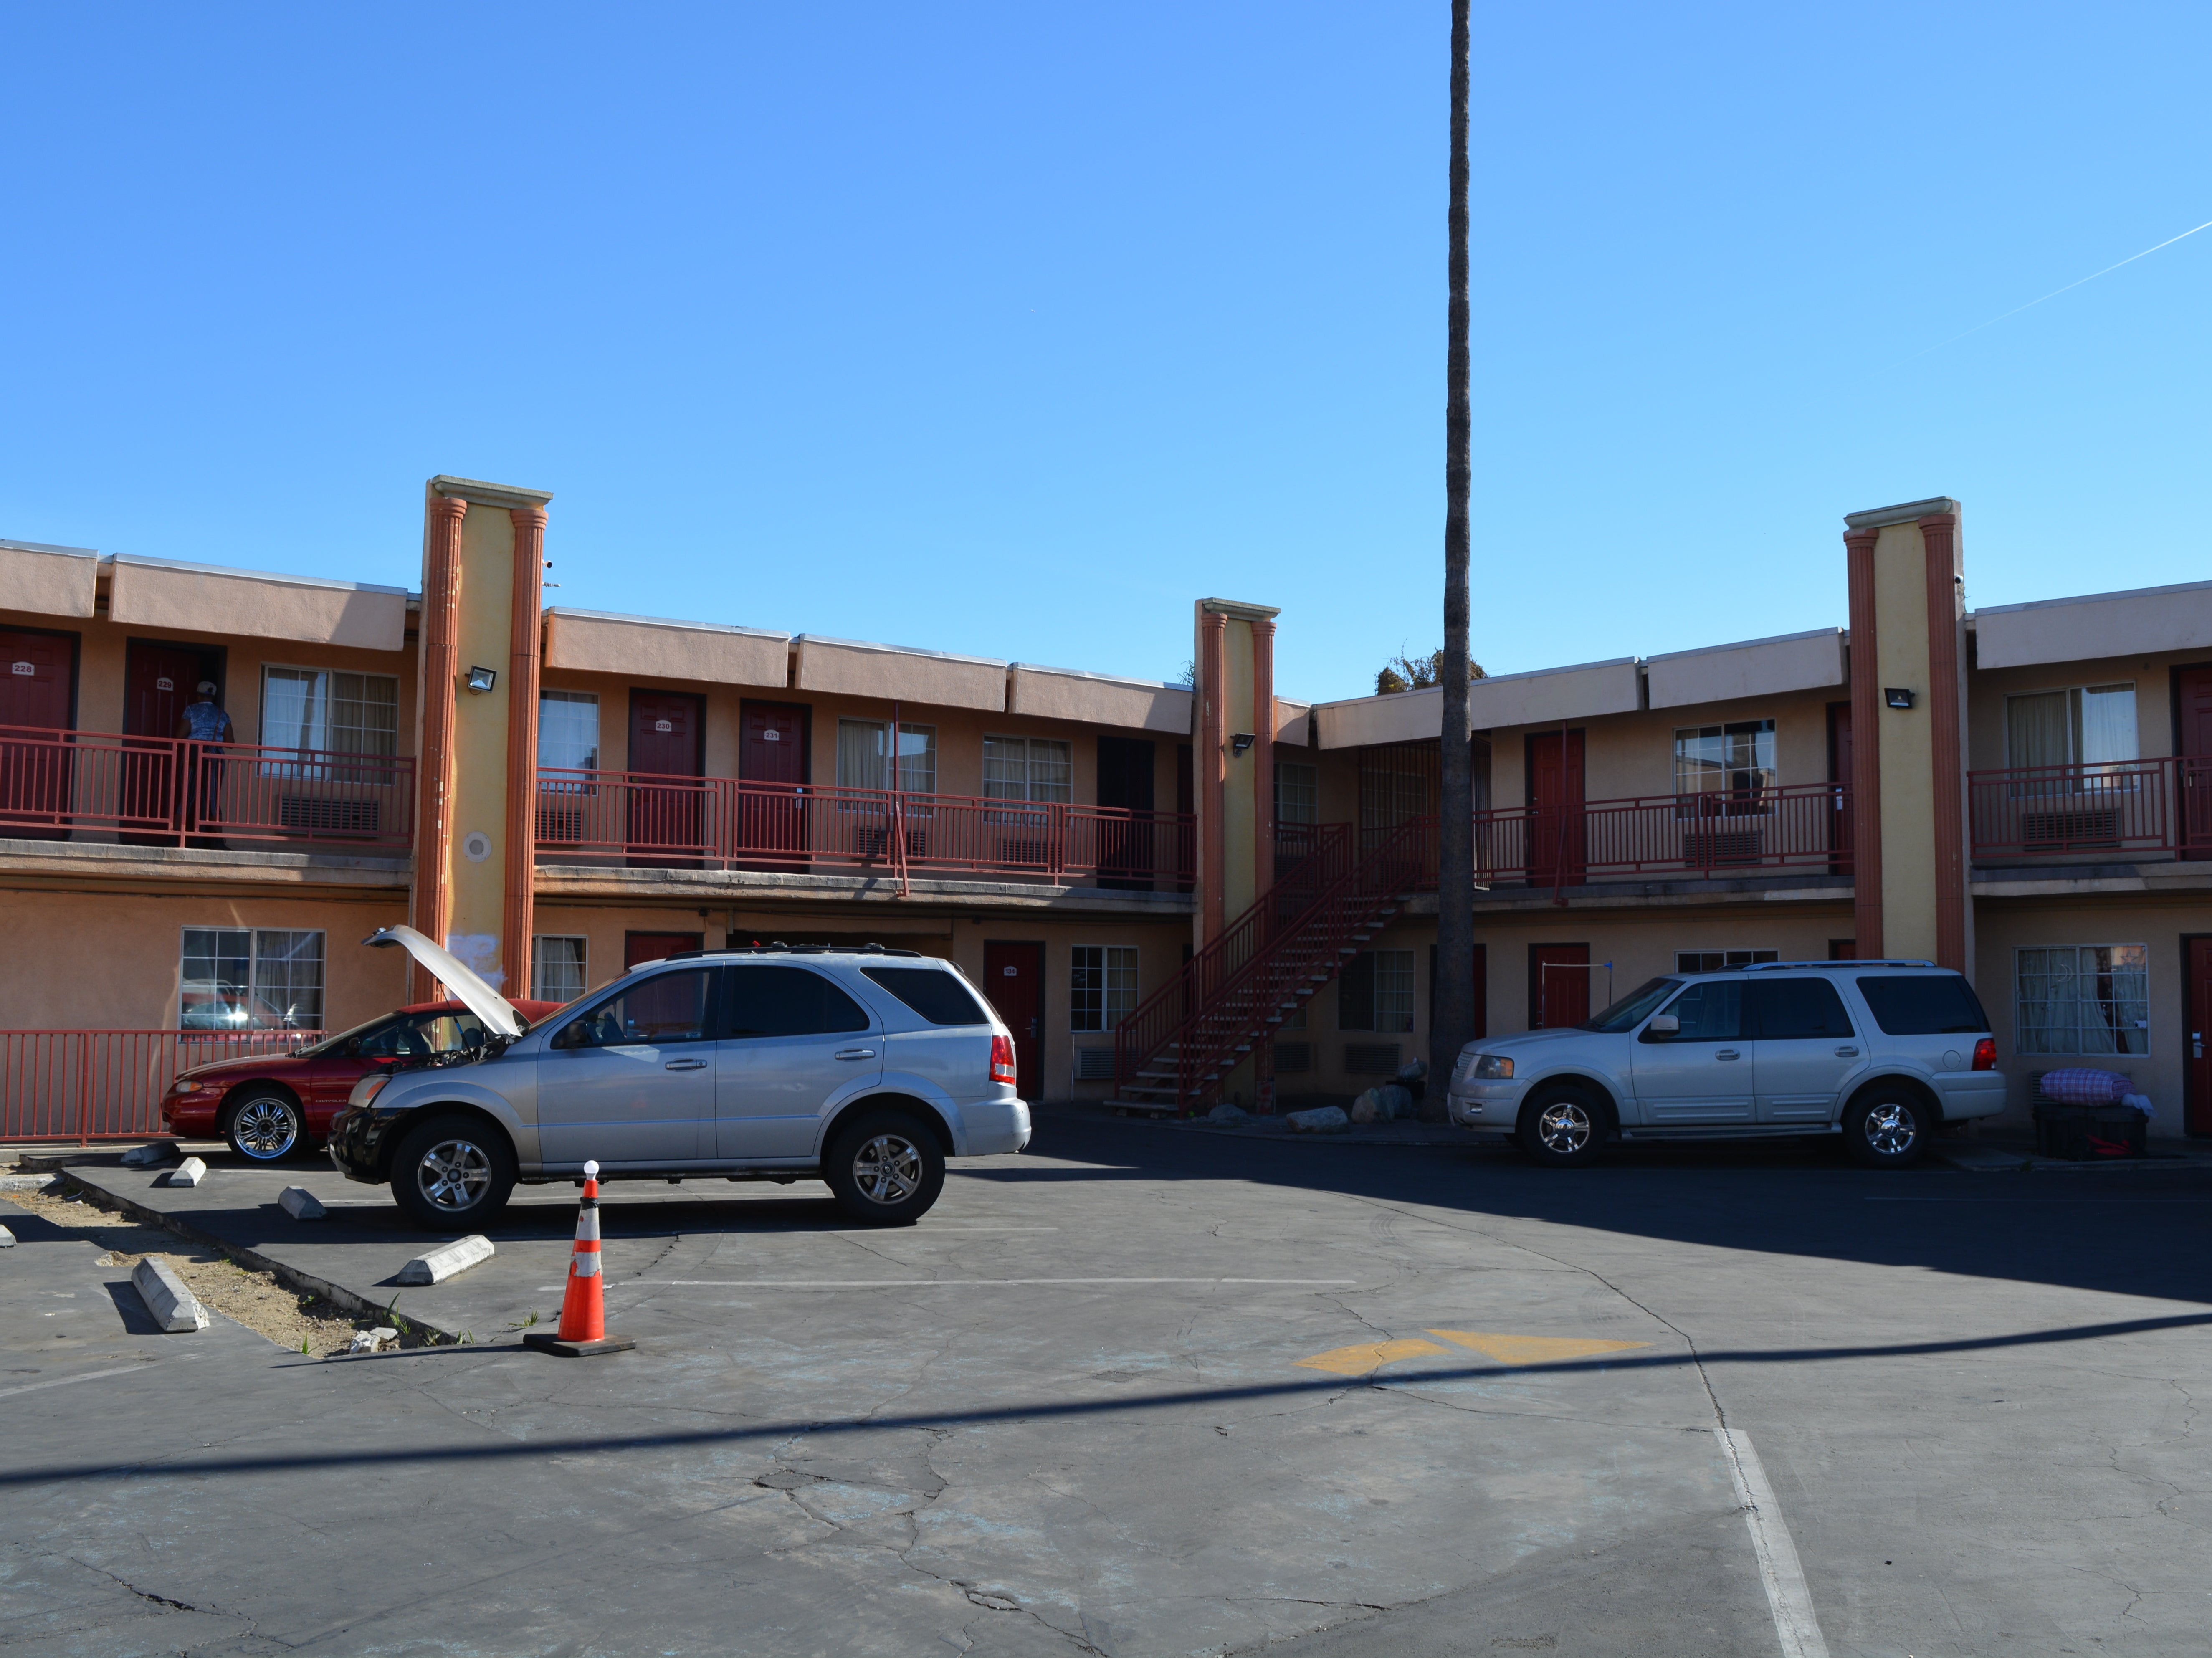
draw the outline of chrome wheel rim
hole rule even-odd
[[[1886,1102],[1871,1106],[1865,1119],[1864,1132],[1868,1143],[1876,1151],[1886,1156],[1897,1156],[1909,1150],[1917,1138],[1917,1121],[1909,1108],[1900,1103]]]
[[[491,1180],[491,1163],[484,1150],[465,1139],[456,1139],[441,1141],[428,1150],[416,1168],[417,1187],[427,1202],[443,1212],[459,1213],[473,1207],[480,1201]]]
[[[299,1136],[299,1123],[293,1108],[282,1101],[264,1098],[250,1101],[241,1107],[234,1123],[234,1133],[239,1147],[246,1156],[258,1159],[273,1159],[283,1157],[293,1148]]]
[[[1544,1108],[1537,1121],[1538,1138],[1547,1151],[1561,1154],[1571,1154],[1583,1150],[1591,1139],[1592,1125],[1589,1113],[1578,1102],[1560,1100]]]
[[[898,1134],[878,1134],[860,1145],[854,1159],[854,1176],[861,1193],[871,1200],[888,1206],[902,1202],[920,1189],[924,1174],[921,1150],[909,1139]]]

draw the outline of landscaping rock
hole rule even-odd
[[[1349,1108],[1349,1122],[1364,1126],[1387,1120],[1387,1115],[1381,1100],[1379,1089],[1369,1089],[1358,1096]]]
[[[303,1187],[293,1186],[285,1188],[280,1194],[279,1206],[295,1220],[307,1221],[327,1218],[328,1211],[319,1199]]]
[[[173,1187],[196,1187],[204,1181],[209,1171],[204,1160],[196,1156],[186,1158],[176,1168],[162,1177],[161,1183]]]
[[[1408,1089],[1396,1084],[1389,1084],[1373,1090],[1377,1098],[1383,1121],[1409,1120],[1414,1115],[1414,1096]]]
[[[1293,1133],[1327,1133],[1348,1132],[1352,1121],[1344,1109],[1330,1106],[1287,1114],[1285,1121]]]
[[[1251,1122],[1253,1115],[1232,1102],[1224,1102],[1213,1108],[1207,1114],[1207,1121],[1224,1125],[1238,1125]]]
[[[372,1329],[356,1332],[347,1350],[351,1353],[375,1352],[397,1348],[399,1344],[399,1334],[396,1328],[390,1327],[378,1327]]]
[[[168,1163],[179,1149],[174,1142],[163,1140],[136,1146],[125,1152],[121,1160],[124,1166],[134,1168],[155,1167]]]
[[[483,1235],[471,1235],[428,1251],[410,1261],[399,1272],[397,1281],[402,1284],[433,1284],[445,1281],[495,1255],[494,1245]]]
[[[132,1273],[132,1284],[157,1324],[166,1333],[191,1333],[208,1327],[210,1318],[206,1310],[167,1264],[152,1256],[140,1260]]]

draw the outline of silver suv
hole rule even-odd
[[[1534,1161],[1565,1166],[1593,1162],[1608,1139],[1638,1141],[1840,1134],[1851,1157],[1866,1166],[1898,1167],[1914,1162],[1940,1126],[2001,1112],[2006,1097],[1988,1017],[1962,975],[1918,960],[1767,963],[1718,972],[1656,977],[1583,1024],[1470,1043],[1462,1052],[1448,1088],[1450,1121],[1480,1135],[1514,1138]]]
[[[850,1215],[867,1224],[908,1224],[932,1207],[944,1183],[945,1157],[1021,1151],[1031,1135],[1028,1105],[1016,1094],[1013,1039],[987,1003],[951,963],[903,950],[786,946],[687,953],[647,964],[530,1025],[476,974],[419,932],[394,926],[366,942],[403,946],[479,1016],[486,1033],[461,1052],[363,1076],[331,1128],[330,1155],[349,1180],[389,1185],[402,1209],[435,1231],[471,1230],[505,1204],[514,1185],[573,1180],[594,1159],[603,1181],[696,1176],[775,1181],[821,1178]]]

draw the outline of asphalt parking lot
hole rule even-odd
[[[1474,1149],[1262,1142],[1046,1116],[1030,1155],[956,1164],[939,1207],[910,1230],[855,1232],[816,1187],[610,1187],[605,1224],[610,1323],[635,1352],[567,1361],[518,1349],[514,1327],[556,1310],[575,1193],[541,1187],[492,1229],[499,1255],[450,1284],[402,1291],[385,1282],[420,1244],[376,1193],[302,1164],[282,1175],[218,1164],[199,1189],[157,1188],[146,1171],[82,1170],[204,1230],[374,1293],[471,1344],[324,1363],[224,1322],[191,1337],[142,1333],[125,1284],[90,1246],[20,1212],[1,1266],[0,1651],[1496,1652],[2201,1652],[2212,1602],[2203,1569],[2212,1446],[2197,1402],[2212,1393],[2212,1169],[2198,1163],[1998,1174],[1856,1171],[1824,1149],[1644,1152],[1567,1175]],[[273,1206],[288,1179],[356,1203],[308,1227]]]

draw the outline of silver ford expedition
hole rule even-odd
[[[594,1159],[604,1180],[683,1177],[825,1181],[845,1211],[866,1224],[908,1224],[934,1205],[949,1157],[1020,1151],[1030,1139],[1030,1109],[1016,1092],[1013,1039],[987,1003],[951,963],[902,950],[784,946],[687,953],[641,966],[532,1025],[453,955],[410,927],[392,927],[366,942],[403,946],[476,1013],[488,1034],[469,1049],[362,1077],[331,1128],[330,1155],[349,1179],[389,1186],[401,1207],[428,1230],[471,1230],[505,1204],[514,1185],[574,1179]]]
[[[1850,1157],[1865,1166],[1895,1167],[1912,1163],[1941,1126],[2002,1111],[2006,1099],[1989,1019],[1963,976],[1920,960],[1767,963],[1719,972],[1656,977],[1584,1023],[1468,1044],[1448,1084],[1450,1121],[1480,1135],[1513,1139],[1536,1162],[1569,1167],[1595,1161],[1605,1142],[1839,1134]]]

